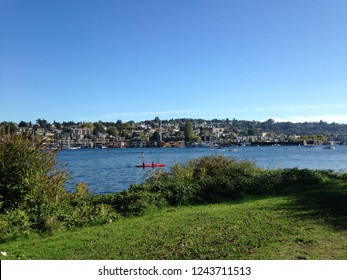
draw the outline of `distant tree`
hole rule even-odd
[[[77,125],[75,122],[71,121],[67,122],[63,122],[62,125],[65,127],[69,127]]]
[[[254,136],[255,134],[254,130],[250,129],[248,129],[248,136]]]
[[[102,122],[103,121],[98,121],[100,122],[94,122],[93,125],[94,125],[93,134],[96,135],[99,133],[105,133],[106,131],[104,126]]]
[[[10,132],[10,134],[13,134],[18,131],[18,128],[16,124],[12,122],[4,122],[0,123],[0,129],[1,129],[6,132]]]
[[[22,127],[23,128],[28,127],[28,123],[23,121],[21,121],[18,125],[18,127]]]
[[[201,129],[200,132],[200,136],[202,140],[203,138],[203,142],[204,140],[205,142],[208,135],[208,133],[205,129]]]
[[[88,129],[94,129],[94,127],[93,123],[89,122],[87,122],[83,124],[84,127]]]
[[[123,127],[123,123],[122,120],[117,120],[116,125],[117,129],[119,130],[117,131],[122,131]]]
[[[52,125],[51,124],[46,121],[48,120],[42,119],[38,119],[37,121],[36,119],[36,124],[41,128],[48,130],[51,130],[52,129]]]
[[[118,137],[119,133],[117,128],[114,126],[109,126],[106,131],[108,134],[114,137]]]
[[[160,117],[155,117],[154,121],[153,122],[159,126],[160,126],[160,122],[161,122],[159,118]]]
[[[62,125],[58,122],[54,121],[53,124],[54,125],[56,129],[62,129]]]
[[[125,129],[135,129],[136,127],[136,125],[134,121],[129,121],[125,123],[124,126]]]
[[[160,142],[161,138],[159,131],[155,131],[153,135],[151,136],[150,140],[156,142]]]
[[[193,129],[193,123],[191,121],[187,121],[185,125],[184,132],[185,141],[187,142],[198,141],[199,137],[194,134]]]
[[[47,128],[46,127],[48,123],[47,120],[43,119],[37,119],[36,122],[39,126],[39,127],[43,128]]]

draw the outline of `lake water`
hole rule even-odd
[[[236,150],[212,148],[148,148],[144,149],[145,159],[148,163],[154,162],[167,164],[164,170],[168,171],[175,163],[185,164],[188,160],[208,155],[219,154],[238,159],[245,159],[253,161],[260,167],[271,169],[280,168],[294,168],[292,167],[315,169],[331,169],[341,172],[347,172],[347,146],[337,146],[336,149],[325,149],[321,146],[315,147],[289,146],[291,147],[276,146],[274,147],[237,147]],[[69,184],[68,188],[80,181],[86,183],[92,193],[111,193],[120,191],[126,189],[133,183],[139,183],[149,176],[153,170],[152,168],[135,168],[135,165],[142,164],[142,149],[83,149],[79,150],[61,150],[58,155],[58,160],[63,163],[67,164],[67,169],[72,172],[72,179]]]

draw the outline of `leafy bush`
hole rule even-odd
[[[267,170],[257,167],[253,162],[245,160],[239,161],[233,158],[217,155],[198,158],[188,161],[186,165],[176,165],[171,168],[170,172],[159,172],[155,173],[147,181],[153,192],[159,192],[172,206],[186,204],[198,201],[205,201],[210,202],[233,198],[245,194],[266,194],[290,186],[297,186],[312,185],[321,183],[326,176],[332,176],[331,172],[296,168],[290,169]]]
[[[95,204],[92,200],[87,186],[79,182],[74,193],[70,193],[65,190],[65,182],[69,179],[69,175],[64,166],[58,163],[56,159],[57,152],[44,149],[44,140],[39,138],[31,139],[27,136],[5,133],[4,129],[0,129],[0,224],[1,242],[15,238],[26,234],[33,230],[47,233],[62,229],[67,229],[81,226],[101,224],[117,220],[119,216],[111,205],[100,203]]]
[[[5,133],[4,129],[0,130],[0,185],[1,211],[8,209],[27,209],[43,203],[58,203],[63,200],[66,194],[65,187],[65,182],[69,179],[69,174],[64,170],[62,165],[58,164],[56,160],[56,151],[49,151],[44,149],[43,140],[37,139],[33,140],[21,135]]]
[[[201,194],[205,199],[210,200],[221,198],[231,198],[241,194],[250,192],[255,186],[256,179],[263,174],[264,171],[256,166],[253,162],[247,161],[238,161],[233,158],[228,158],[223,156],[216,155],[205,157],[190,161],[188,163],[189,168],[193,168],[193,181],[200,185],[201,189]]]
[[[323,182],[323,180],[326,176],[326,172],[324,171],[316,170],[304,169],[293,168],[289,169],[283,169],[282,172],[282,177],[283,185],[286,186],[297,186],[313,185],[318,184]]]
[[[28,214],[26,212],[19,209],[9,211],[5,214],[1,215],[0,220],[0,231],[1,235],[0,240],[1,242],[5,241],[12,240],[20,236],[25,236],[29,234],[30,232],[30,218]]]
[[[161,208],[167,205],[167,203],[160,193],[156,193],[151,191],[149,185],[145,184],[137,185],[133,184],[135,185],[131,185],[129,189],[113,195],[109,198],[109,203],[116,211],[118,213],[124,216],[138,216],[144,214],[150,208]]]
[[[151,186],[150,188],[151,192],[160,193],[170,206],[174,206],[190,204],[196,202],[199,198],[200,189],[199,185],[194,183],[193,176],[193,169],[189,166],[184,167],[180,165],[176,164],[171,168],[171,172],[164,172],[160,171],[153,174],[151,178],[147,179],[147,183]]]

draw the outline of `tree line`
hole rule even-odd
[[[77,122],[71,121],[65,122],[56,122],[50,123],[44,119],[38,119],[35,123],[23,121],[17,123],[3,121],[0,125],[9,127],[11,132],[15,132],[22,128],[41,128],[50,131],[54,129],[68,130],[72,127],[77,126],[92,129],[94,134],[100,133],[107,133],[113,136],[121,136],[129,130],[146,130],[146,127],[158,128],[161,126],[166,127],[178,127],[185,133],[186,137],[193,138],[193,135],[187,136],[192,129],[199,128],[204,131],[207,127],[217,127],[225,129],[226,132],[233,132],[240,135],[255,135],[261,132],[273,132],[277,134],[298,135],[320,135],[347,134],[347,124],[332,123],[328,123],[324,121],[316,122],[301,122],[297,123],[287,122],[276,122],[272,119],[263,122],[232,119],[214,119],[210,120],[185,118],[165,120],[160,120],[157,116],[155,119],[138,122],[131,121],[125,122],[118,120],[115,122],[106,122],[102,121],[94,122]]]

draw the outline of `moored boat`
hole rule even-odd
[[[325,145],[324,149],[335,149],[334,143],[333,142],[329,142]]]

